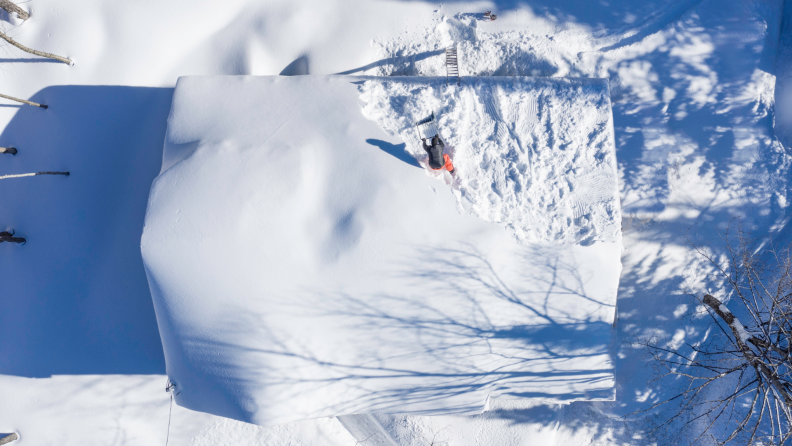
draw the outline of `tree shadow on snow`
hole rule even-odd
[[[555,253],[552,247],[526,247],[523,261],[537,279],[526,289],[513,288],[514,278],[506,281],[489,261],[472,247],[461,246],[456,248],[415,249],[392,276],[416,292],[370,296],[322,292],[302,294],[282,303],[276,315],[282,320],[310,317],[321,327],[323,318],[355,332],[348,339],[361,339],[357,354],[366,361],[334,362],[335,355],[313,350],[289,338],[283,338],[256,314],[231,310],[215,324],[215,339],[251,339],[253,343],[219,343],[201,334],[182,333],[185,338],[169,352],[180,357],[177,361],[191,377],[191,385],[204,380],[197,392],[184,391],[179,397],[179,405],[245,421],[252,421],[251,409],[269,411],[246,399],[265,381],[274,395],[287,388],[290,402],[323,394],[345,395],[334,400],[320,412],[303,414],[307,418],[368,412],[397,413],[414,404],[413,413],[418,414],[434,401],[443,400],[444,413],[468,413],[482,411],[487,393],[503,393],[514,398],[532,398],[568,401],[581,398],[606,399],[612,397],[612,362],[608,356],[613,327],[607,322],[564,315],[578,314],[569,310],[587,302],[607,311],[609,304],[596,302],[586,290],[588,281],[575,275],[576,266]],[[293,367],[322,370],[308,377],[293,373]],[[503,314],[521,315],[521,323],[503,322]],[[194,352],[219,351],[205,362]],[[294,365],[283,369],[274,358],[288,358]],[[403,340],[394,354],[392,335]],[[439,368],[428,370],[414,364],[436,364]],[[533,389],[526,392],[507,392],[508,388]],[[469,393],[476,392],[480,398],[470,401]],[[489,361],[471,359],[484,354]],[[370,350],[371,345],[390,346]],[[239,367],[239,358],[244,358],[244,367]]]
[[[705,338],[709,321],[687,317],[697,305],[693,298],[680,293],[687,289],[700,293],[709,284],[713,293],[723,290],[718,283],[695,272],[698,262],[684,245],[687,234],[697,243],[707,243],[721,253],[722,245],[716,230],[722,229],[737,216],[757,235],[771,235],[784,244],[792,240],[792,232],[787,209],[787,155],[773,135],[773,104],[753,91],[763,92],[764,75],[775,73],[774,61],[780,23],[779,2],[753,6],[742,2],[683,1],[619,2],[606,8],[596,3],[541,1],[530,3],[534,11],[562,20],[615,30],[610,37],[625,36],[603,46],[600,51],[587,54],[607,65],[610,57],[616,62],[604,72],[610,83],[625,240],[618,304],[617,340],[611,347],[617,375],[617,402],[574,403],[563,409],[562,427],[591,434],[586,438],[614,437],[616,445],[652,443],[641,430],[663,416],[656,413],[641,416],[638,422],[624,422],[619,418],[676,394],[674,387],[646,383],[652,375],[644,351],[630,342],[652,336],[667,340],[674,336],[693,344]],[[542,58],[541,52],[506,54],[500,64],[511,75],[534,76],[532,58]],[[551,420],[553,408],[546,406],[547,414],[541,409],[498,411],[499,415],[518,424],[526,420]],[[495,2],[499,20],[523,4],[519,2]],[[569,77],[587,77],[593,75],[575,67],[576,60],[567,60]],[[555,74],[554,61],[547,59],[541,65],[546,74]],[[677,194],[695,188],[699,193]],[[626,56],[627,46],[635,53]]]
[[[670,7],[675,7],[678,1],[672,0],[649,0],[638,2],[627,0],[611,1],[607,3],[595,2],[581,2],[577,0],[533,0],[529,2],[522,0],[494,0],[485,7],[499,16],[497,20],[504,20],[510,12],[525,9],[552,22],[561,23],[567,23],[572,22],[587,25],[595,29],[633,28],[661,14]],[[455,3],[464,4],[464,0],[452,0],[447,3],[446,9],[452,14],[457,10]],[[483,18],[484,6],[481,11],[466,11],[467,15]],[[686,0],[686,3],[695,3],[697,0]],[[401,0],[411,2],[417,0]]]
[[[336,73],[338,75],[350,75],[364,72],[371,69],[388,65],[392,65],[397,66],[406,64],[407,68],[395,71],[391,75],[411,75],[414,71],[414,66],[415,62],[428,59],[432,57],[439,56],[446,53],[444,49],[440,49],[407,56],[400,56],[387,58],[353,69],[342,72]]]
[[[54,170],[71,172],[71,176],[41,176],[0,181],[3,203],[2,228],[14,228],[28,243],[23,246],[0,244],[0,264],[4,273],[2,310],[0,314],[0,374],[42,377],[58,374],[159,374],[165,372],[164,356],[140,251],[140,240],[150,185],[159,172],[162,159],[162,148],[173,89],[111,86],[58,86],[45,88],[30,99],[48,105],[50,109],[22,106],[0,136],[0,145],[17,147],[20,153],[0,159],[2,174]]]

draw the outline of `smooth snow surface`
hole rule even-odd
[[[502,396],[562,400],[611,398],[613,384],[609,345],[619,271],[620,243],[604,242],[590,244],[520,243],[508,229],[458,210],[453,189],[404,157],[404,145],[390,138],[361,112],[359,96],[375,79],[306,76],[300,77],[186,77],[177,84],[166,137],[163,170],[152,188],[141,245],[165,349],[168,374],[181,392],[176,401],[185,407],[260,424],[363,412],[480,413],[488,399]],[[531,81],[505,78],[488,86],[525,95],[556,91],[559,96],[581,92],[585,101],[588,82]],[[556,148],[561,166],[570,152],[583,164],[601,154],[601,163],[614,162],[607,125],[588,146],[573,138],[569,148]],[[480,176],[475,170],[501,169],[512,154],[494,152],[489,166],[462,161],[461,171]],[[412,83],[415,89],[442,88],[439,80]],[[569,115],[559,114],[553,128],[570,128]],[[602,116],[608,116],[607,101],[599,101]],[[473,130],[449,125],[449,132]]]
[[[349,445],[355,441],[338,420],[332,418],[292,424],[287,426],[260,427],[185,409],[175,404],[170,408],[168,394],[164,391],[166,378],[160,375],[57,375],[47,379],[35,379],[0,375],[0,383],[3,387],[3,399],[12,404],[0,404],[0,433],[8,432],[8,423],[13,423],[13,429],[20,433],[21,440],[10,445],[164,445],[168,435],[168,445],[196,446],[239,445]]]

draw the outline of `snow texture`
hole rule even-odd
[[[427,161],[413,123],[433,112],[437,115],[447,148],[461,179],[455,186],[460,207],[487,221],[498,222],[510,228],[520,240],[552,242],[562,244],[590,244],[596,241],[619,242],[621,216],[618,195],[615,149],[607,82],[594,79],[582,80],[514,78],[507,82],[498,78],[464,78],[461,86],[446,86],[444,81],[431,81],[406,78],[370,80],[360,87],[364,115],[379,124],[388,134],[401,137],[410,153],[425,166]],[[444,176],[427,168],[429,175]]]
[[[792,8],[788,0],[614,0],[604,3],[566,0],[496,1],[490,3],[344,0],[227,0],[221,4],[205,0],[110,2],[99,0],[35,0],[18,3],[33,14],[25,23],[0,12],[3,29],[22,44],[75,59],[75,66],[48,62],[4,45],[2,93],[50,104],[47,110],[2,103],[0,146],[18,146],[20,154],[1,158],[2,175],[51,169],[72,171],[71,177],[2,180],[2,229],[13,228],[28,240],[27,246],[0,245],[3,279],[0,343],[0,432],[20,432],[19,444],[106,445],[165,444],[169,399],[164,390],[165,362],[140,251],[140,233],[151,183],[160,170],[165,124],[178,75],[358,74],[444,76],[443,37],[437,26],[446,20],[461,30],[448,39],[457,39],[462,76],[503,75],[609,79],[622,206],[625,247],[613,347],[617,401],[525,406],[492,405],[480,416],[375,415],[391,437],[408,446],[440,445],[511,446],[530,444],[575,446],[651,444],[652,417],[620,417],[677,394],[678,388],[651,385],[643,351],[630,346],[637,337],[668,337],[694,345],[712,335],[708,321],[675,314],[677,308],[696,305],[679,290],[705,291],[720,286],[707,280],[710,272],[684,246],[683,233],[699,243],[721,246],[717,233],[737,217],[756,234],[771,236],[780,246],[792,240],[789,223],[789,138]],[[341,432],[334,418],[262,427],[175,407],[169,445],[353,445],[357,440]],[[381,150],[406,163],[416,163],[396,138],[375,137]],[[479,20],[487,8],[499,15],[494,23]],[[685,437],[654,441],[658,444],[686,444]],[[433,180],[423,188],[442,192],[443,184]]]
[[[181,392],[175,400],[185,407],[263,425],[327,416],[367,412],[444,414],[480,414],[488,398],[542,398],[550,400],[611,399],[613,385],[609,345],[622,246],[612,242],[558,245],[550,242],[521,243],[504,227],[458,211],[453,189],[425,174],[394,140],[361,114],[358,87],[370,79],[343,77],[303,76],[299,77],[185,77],[178,81],[168,122],[162,172],[152,186],[142,241],[142,250],[164,346],[168,374]],[[509,91],[535,87],[534,83],[505,78],[491,86]],[[579,83],[555,82],[556,89],[577,92]],[[494,162],[479,169],[504,167]],[[562,120],[554,125],[563,128],[571,124]],[[585,159],[584,147],[578,147],[579,158]],[[461,166],[473,175],[473,165]]]

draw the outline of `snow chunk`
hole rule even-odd
[[[537,398],[560,401],[613,398],[613,369],[609,349],[620,270],[621,244],[604,241],[588,246],[542,242],[520,243],[503,227],[457,211],[453,190],[425,174],[396,138],[390,137],[361,113],[358,88],[366,79],[337,76],[297,76],[293,77],[186,77],[178,82],[168,123],[162,172],[152,185],[141,246],[166,358],[168,376],[177,386],[176,402],[185,407],[257,424],[276,424],[302,419],[360,413],[474,414],[483,411],[487,400]],[[558,154],[587,155],[570,145]],[[462,169],[475,172],[461,155]],[[561,156],[559,170],[570,162]]]
[[[747,331],[743,325],[738,318],[734,317],[731,325],[737,333],[739,337],[743,344],[747,344],[749,339],[752,337]],[[725,305],[721,303],[719,306],[719,310],[723,313],[727,315],[731,313]]]
[[[445,79],[386,78],[369,80],[360,87],[364,116],[378,123],[390,135],[401,137],[410,153],[424,164],[426,158],[413,123],[434,112],[461,180],[456,194],[460,207],[487,221],[500,223],[512,230],[520,240],[589,245],[597,241],[618,242],[621,238],[621,213],[618,193],[614,139],[608,86],[604,80],[579,80],[516,78],[465,78],[460,87],[446,85]],[[427,168],[428,175],[442,178],[442,174]]]
[[[476,41],[476,23],[475,19],[469,18],[457,18],[445,17],[443,21],[437,25],[436,29],[442,46],[447,47],[451,46],[460,41]]]

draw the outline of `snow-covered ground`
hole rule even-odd
[[[18,430],[26,444],[148,444],[164,441],[168,409],[163,355],[139,250],[139,241],[149,187],[160,169],[165,123],[176,77],[189,74],[279,74],[289,66],[288,73],[379,75],[443,75],[438,51],[451,38],[458,39],[462,76],[509,75],[609,78],[623,215],[624,246],[614,357],[617,401],[514,409],[506,406],[477,417],[381,416],[379,425],[403,444],[421,444],[435,437],[453,444],[641,444],[642,420],[623,422],[615,418],[657,400],[670,390],[649,386],[643,353],[622,343],[653,332],[677,343],[694,342],[706,335],[704,323],[684,316],[694,309],[682,288],[701,289],[701,273],[683,243],[685,230],[698,241],[717,239],[712,231],[741,216],[756,233],[787,236],[787,199],[788,155],[775,139],[774,122],[783,141],[783,70],[789,63],[788,43],[777,60],[782,0],[666,0],[590,2],[552,0],[430,4],[421,2],[311,1],[226,1],[119,2],[33,0],[22,5],[34,14],[23,24],[8,18],[3,27],[22,44],[75,58],[74,67],[40,60],[7,46],[0,64],[4,93],[50,104],[49,111],[3,104],[0,108],[0,145],[16,145],[21,153],[0,158],[2,173],[69,169],[71,177],[39,177],[2,181],[2,222],[30,240],[26,246],[0,245],[0,257],[5,275],[0,316],[0,432]],[[193,412],[174,406],[170,444],[355,444],[355,440],[332,419],[264,428]],[[499,14],[497,22],[470,21],[488,8]],[[792,9],[788,2],[783,15],[789,20]]]
[[[398,135],[416,159],[427,158],[412,123],[435,112],[460,178],[455,186],[461,211],[473,213],[486,221],[498,222],[511,228],[520,241],[551,241],[556,243],[590,245],[597,241],[620,243],[620,207],[618,201],[610,96],[607,83],[600,79],[583,80],[547,79],[517,77],[465,78],[460,86],[445,86],[446,81],[423,82],[398,78],[383,82],[369,81],[361,87],[361,99],[364,104],[363,113],[391,135]]]
[[[613,180],[599,201],[590,204],[578,190],[581,178],[615,178],[615,161],[607,86],[602,82],[501,78],[483,85],[488,90],[514,90],[513,98],[539,97],[553,122],[521,135],[539,140],[545,155],[488,151],[488,164],[475,159],[488,141],[480,128],[478,138],[466,140],[480,125],[455,109],[472,108],[481,85],[473,80],[463,87],[446,86],[445,79],[363,78],[340,76],[304,76],[296,77],[185,77],[177,83],[165,141],[163,171],[152,186],[141,247],[165,350],[168,375],[178,388],[177,402],[185,407],[263,425],[328,416],[364,413],[478,414],[492,398],[541,398],[548,400],[611,399],[613,382],[608,348],[615,311],[621,252],[617,190]],[[456,190],[450,174],[419,168],[404,148],[420,144],[413,123],[433,105],[433,93],[451,90],[441,122],[463,182]],[[504,181],[501,194],[469,184],[484,175],[505,178],[518,162],[531,180]],[[535,233],[544,235],[556,229],[551,222],[563,222],[551,237],[520,243],[513,231],[523,234],[529,217]],[[376,123],[391,125],[401,120],[404,141],[386,134]],[[414,93],[415,104],[385,90],[395,83]],[[396,116],[389,103],[415,107]],[[358,103],[360,96],[376,122],[365,118]],[[557,183],[554,195],[534,183]],[[516,115],[530,102],[515,102]],[[575,209],[599,209],[574,216]],[[541,161],[556,153],[556,164]]]

